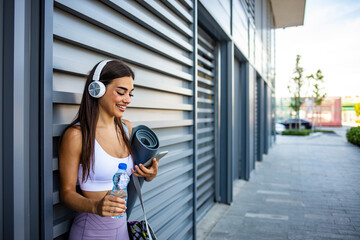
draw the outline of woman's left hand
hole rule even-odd
[[[156,177],[158,170],[158,160],[157,162],[156,158],[153,158],[151,167],[149,168],[147,168],[141,164],[140,163],[138,167],[136,164],[135,168],[136,172],[135,173],[134,169],[131,169],[132,173],[133,174],[138,177],[144,177],[146,182],[147,180],[148,182],[152,180]]]

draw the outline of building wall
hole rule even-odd
[[[18,239],[65,239],[75,213],[59,202],[58,146],[59,138],[67,124],[73,120],[78,109],[87,74],[96,63],[104,59],[118,58],[128,63],[135,71],[135,96],[124,117],[135,125],[144,124],[154,129],[160,140],[161,150],[168,150],[169,154],[160,161],[158,177],[150,183],[145,183],[142,189],[149,220],[159,239],[193,239],[196,235],[196,225],[215,202],[232,203],[232,182],[240,178],[249,180],[256,161],[262,161],[262,154],[267,153],[273,139],[271,135],[273,113],[272,106],[274,71],[274,34],[270,5],[268,0],[156,1],[82,1],[61,0],[49,1],[32,0],[27,2],[28,9],[22,0],[15,0],[15,5],[3,8],[11,10],[8,17],[23,22],[19,38],[2,38],[7,42],[0,42],[3,47],[21,38],[23,48],[16,49],[20,55],[9,51],[1,53],[1,59],[12,57],[25,63],[20,76],[15,67],[8,73],[9,79],[7,85],[0,76],[0,96],[4,103],[0,108],[0,150],[5,148],[0,157],[0,177],[6,181],[11,180],[9,186],[0,181],[1,236],[20,236]],[[142,219],[142,213],[137,200],[129,220]],[[13,118],[5,118],[4,112],[22,110],[15,115],[20,126],[12,124]],[[18,182],[25,183],[14,199],[4,195],[14,191]],[[19,167],[25,177],[16,180],[14,167]],[[25,231],[16,231],[15,219],[22,218],[21,225]],[[18,25],[1,22],[1,26],[14,31]],[[23,83],[22,95],[13,90],[15,85]],[[21,208],[14,209],[13,201],[20,201]],[[1,61],[0,73],[8,65]],[[3,89],[9,86],[13,88],[11,94]],[[3,140],[12,139],[10,145]],[[4,170],[10,166],[12,171]],[[23,119],[30,119],[29,124]],[[11,229],[5,233],[4,228]]]
[[[159,162],[159,175],[151,184],[145,183],[142,190],[149,221],[160,239],[171,239],[176,238],[189,239],[192,235],[193,183],[192,179],[193,163],[193,150],[192,146],[193,134],[193,78],[192,74],[193,62],[192,56],[194,51],[192,26],[193,20],[193,4],[181,4],[174,2],[164,4],[158,1],[141,2],[125,1],[121,3],[109,2],[103,3],[95,1],[55,1],[54,16],[54,45],[53,112],[54,146],[58,145],[59,136],[66,125],[74,118],[79,106],[86,75],[91,68],[102,59],[118,58],[128,62],[135,72],[135,95],[123,118],[130,120],[134,126],[142,124],[151,127],[159,136],[161,150],[168,150],[169,154]],[[58,183],[54,182],[54,223],[54,237],[60,236],[68,231],[74,213],[59,203],[58,192]],[[129,219],[139,219],[144,218],[137,202]],[[58,179],[57,166],[57,149],[54,149],[54,179]]]

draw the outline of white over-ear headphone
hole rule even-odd
[[[101,82],[99,81],[102,70],[107,63],[113,60],[104,60],[100,62],[96,68],[93,75],[93,82],[90,83],[88,87],[88,91],[90,95],[91,96],[95,98],[99,98],[103,96],[105,94],[106,90],[106,89],[105,85]]]

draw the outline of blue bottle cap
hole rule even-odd
[[[126,170],[127,168],[127,164],[125,163],[119,163],[118,168],[122,170]]]

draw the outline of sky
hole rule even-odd
[[[287,85],[293,74],[297,54],[301,55],[300,65],[304,68],[304,75],[315,73],[320,68],[324,76],[324,90],[328,96],[360,96],[360,0],[306,0],[304,26],[284,28],[286,29],[276,29],[276,97],[285,97],[289,96]]]

